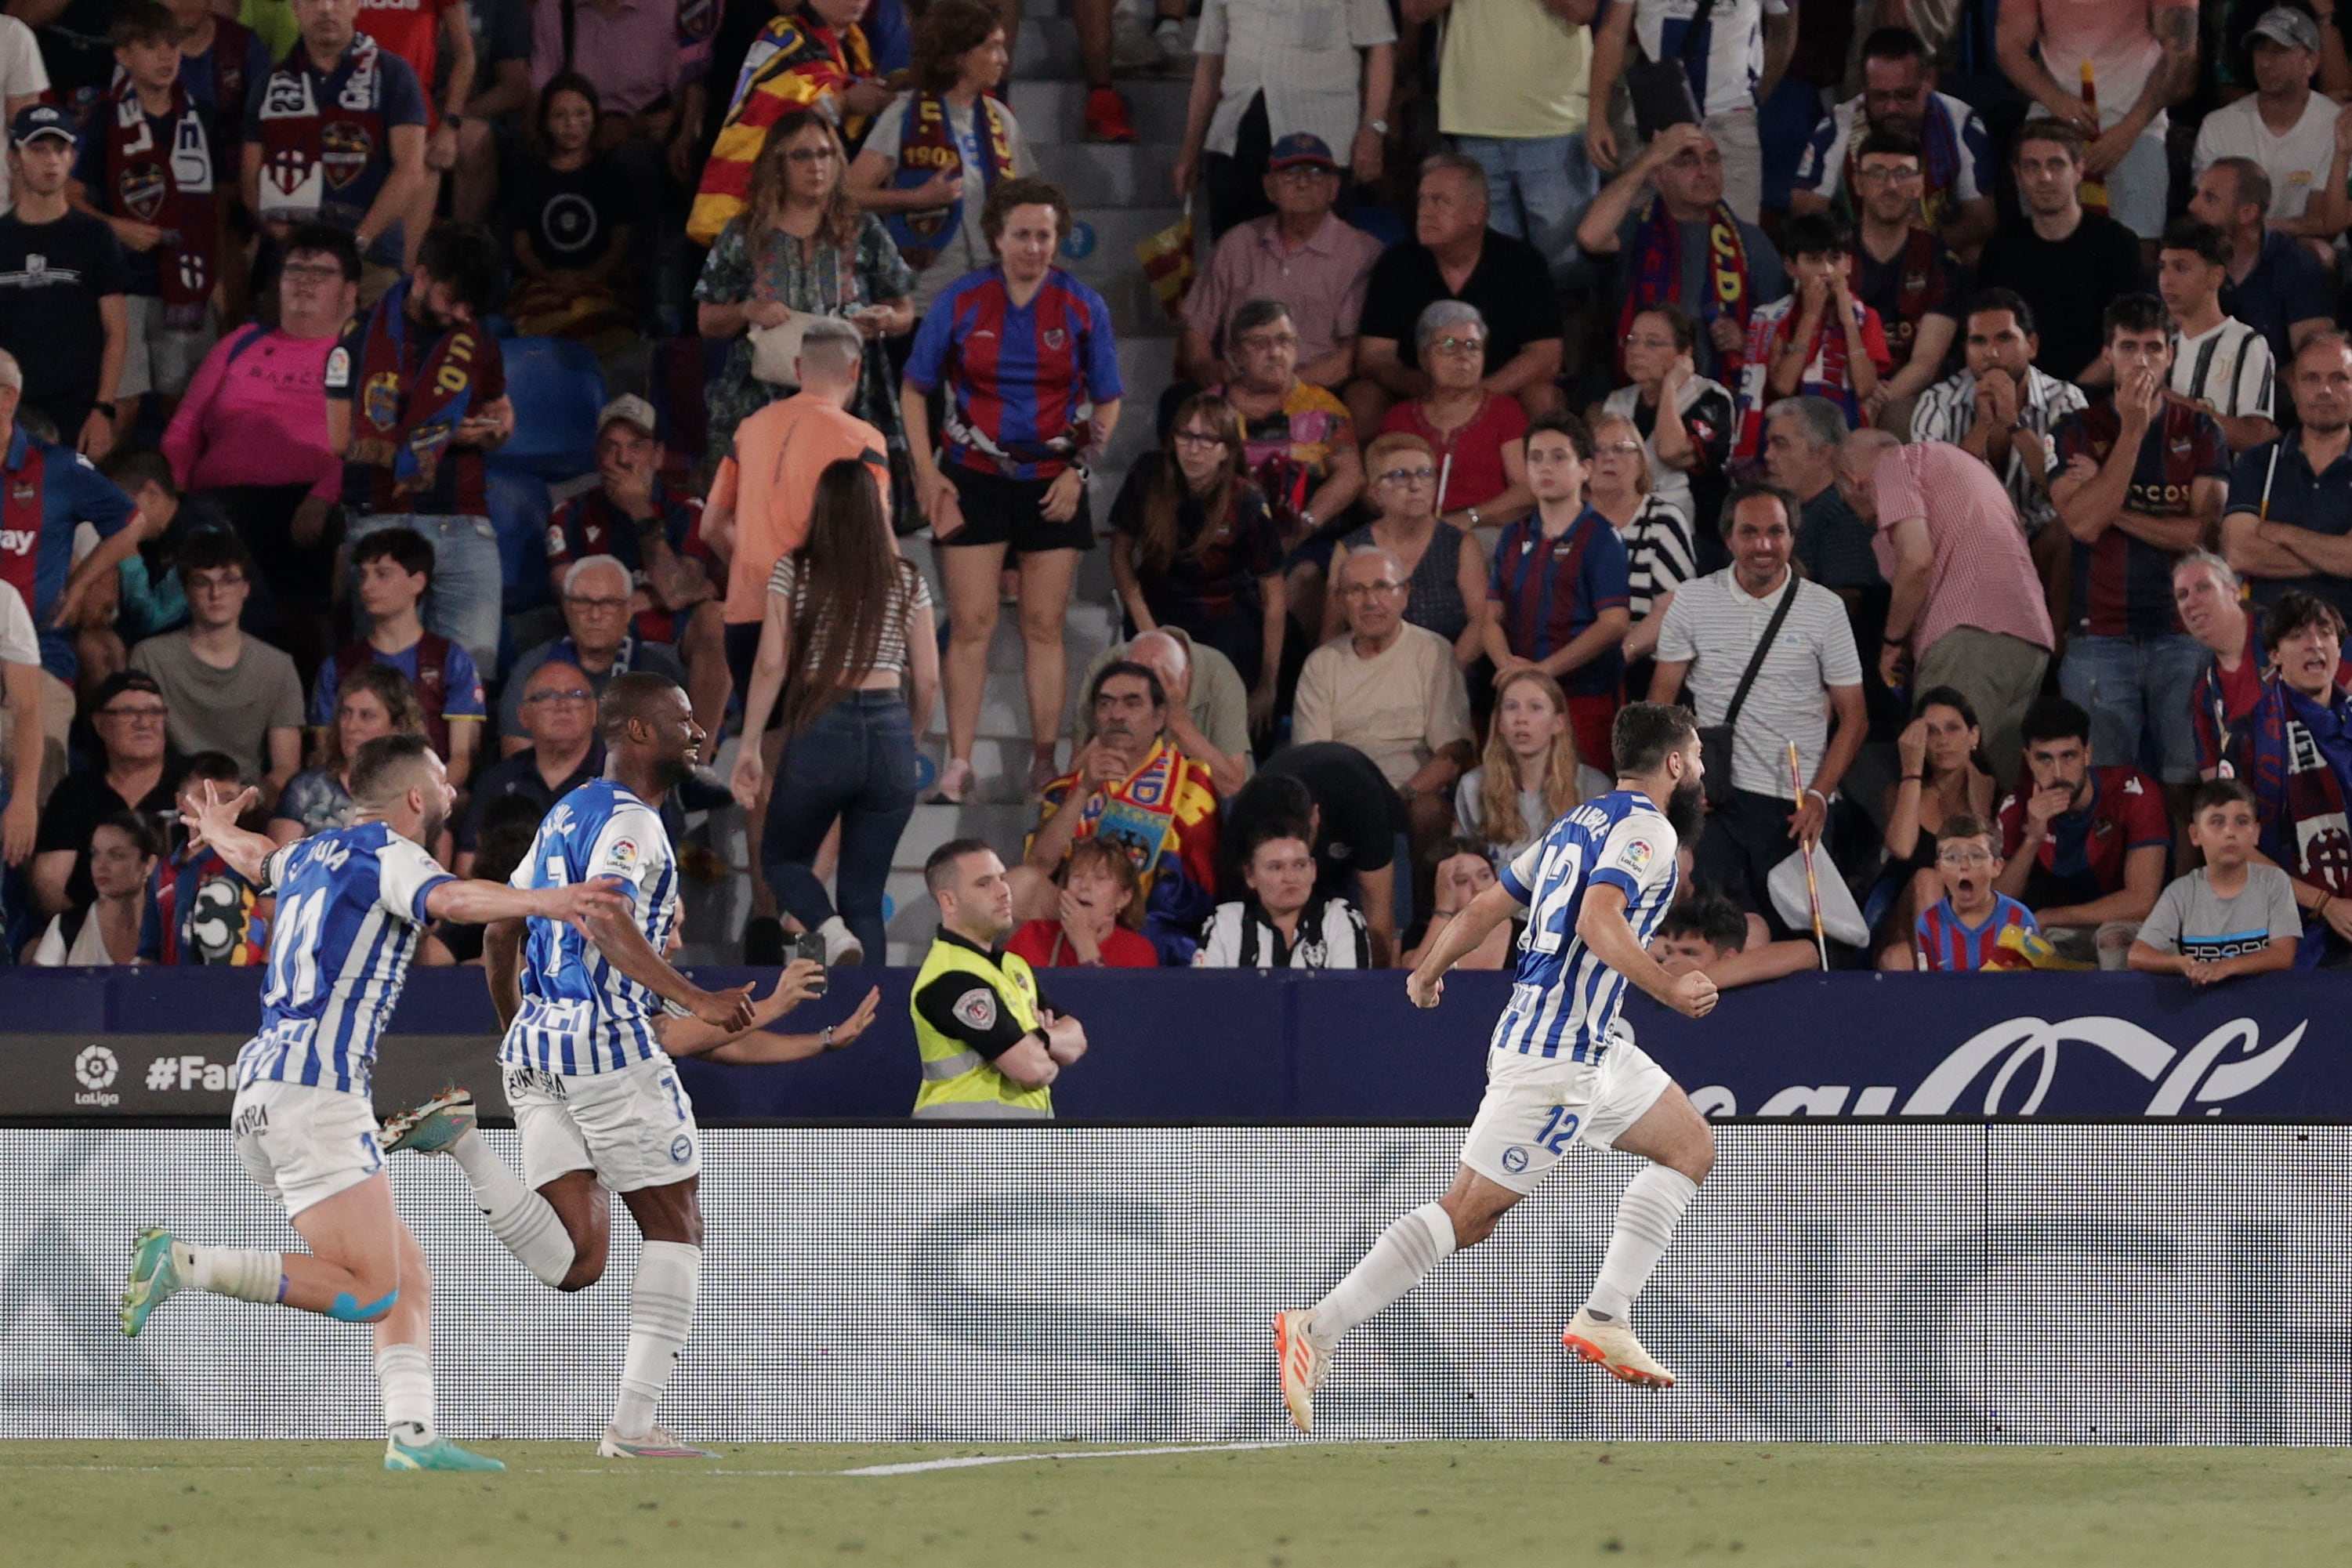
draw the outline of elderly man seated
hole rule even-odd
[[[1335,740],[1360,749],[1381,770],[1404,803],[1414,844],[1426,846],[1451,828],[1453,787],[1473,761],[1471,716],[1466,687],[1448,641],[1403,619],[1409,575],[1394,553],[1376,545],[1353,551],[1340,566],[1339,586],[1348,631],[1310,653],[1298,680],[1291,738],[1297,744]]]
[[[1080,675],[1080,689],[1091,690],[1097,675],[1114,662],[1134,662],[1158,676],[1168,700],[1168,737],[1186,757],[1206,765],[1219,799],[1228,799],[1245,783],[1254,768],[1249,732],[1248,694],[1232,660],[1219,649],[1195,643],[1181,627],[1162,626],[1107,649]],[[1091,706],[1081,707],[1076,716],[1076,740],[1081,747],[1095,737]]]
[[[631,630],[635,589],[633,575],[624,563],[612,555],[596,555],[574,562],[563,576],[560,601],[568,633],[528,651],[518,659],[507,684],[499,712],[500,754],[509,758],[532,743],[523,723],[522,706],[530,674],[543,664],[557,660],[579,667],[599,697],[614,674],[642,671],[662,674],[684,687],[688,684],[686,670],[673,648],[641,639]]]

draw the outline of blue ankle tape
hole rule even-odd
[[[381,1299],[363,1306],[357,1303],[350,1292],[340,1292],[327,1310],[327,1315],[336,1320],[350,1322],[373,1322],[387,1315],[398,1299],[399,1290],[395,1288]]]

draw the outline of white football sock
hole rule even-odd
[[[1651,1165],[1635,1176],[1622,1197],[1611,1242],[1585,1308],[1608,1319],[1622,1321],[1672,1239],[1680,1218],[1698,1189],[1689,1177],[1665,1166]]]
[[[1430,1203],[1412,1211],[1393,1223],[1360,1263],[1317,1306],[1307,1326],[1318,1341],[1330,1343],[1406,1294],[1456,1249],[1452,1219],[1438,1203]]]
[[[280,1301],[283,1283],[282,1255],[275,1251],[203,1246],[174,1240],[173,1247],[174,1262],[184,1286],[244,1301],[272,1303]]]
[[[631,1331],[614,1420],[614,1429],[625,1438],[642,1438],[651,1427],[670,1372],[688,1335],[698,1292],[701,1248],[690,1244],[649,1240],[645,1243],[633,1286],[630,1308]]]
[[[575,1248],[557,1212],[543,1197],[525,1185],[476,1131],[469,1128],[450,1145],[450,1152],[464,1172],[494,1235],[535,1277],[551,1287],[559,1287],[575,1261]]]
[[[386,1426],[395,1439],[414,1448],[429,1443],[436,1437],[433,1375],[428,1349],[418,1344],[390,1344],[376,1350],[375,1362]]]

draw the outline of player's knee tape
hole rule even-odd
[[[373,1322],[386,1316],[396,1303],[400,1292],[396,1286],[377,1301],[364,1304],[359,1304],[349,1291],[339,1292],[327,1310],[327,1315],[338,1321],[349,1322]]]

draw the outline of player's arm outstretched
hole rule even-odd
[[[1716,982],[1703,971],[1675,976],[1651,958],[1625,917],[1627,900],[1622,888],[1607,882],[1594,882],[1586,887],[1576,926],[1576,936],[1602,962],[1664,1005],[1696,1019],[1712,1011],[1719,997]]]
[[[598,912],[581,920],[579,925],[606,960],[624,976],[686,1010],[697,1019],[731,1035],[751,1028],[756,1005],[749,984],[720,992],[707,991],[686,977],[656,951],[624,903],[616,911]]]
[[[854,1043],[871,1025],[878,1009],[879,988],[872,988],[847,1019],[814,1034],[782,1034],[765,1027],[814,995],[824,968],[812,960],[797,959],[786,967],[777,986],[754,1007],[752,1028],[732,1033],[718,1030],[698,1019],[667,1018],[656,1029],[663,1050],[672,1057],[696,1056],[731,1065],[777,1064],[800,1061]]]
[[[202,802],[194,802],[193,796],[186,797],[194,805],[193,812],[184,813],[184,821],[191,832],[191,847],[209,846],[239,875],[257,887],[264,885],[264,862],[279,847],[274,839],[239,828],[238,820],[259,800],[259,790],[248,788],[224,798],[214,780],[204,780]]]
[[[1442,998],[1444,975],[1463,957],[1475,949],[1499,924],[1517,915],[1526,905],[1499,881],[1478,894],[1441,932],[1405,982],[1408,995],[1417,1008],[1433,1009]]]

